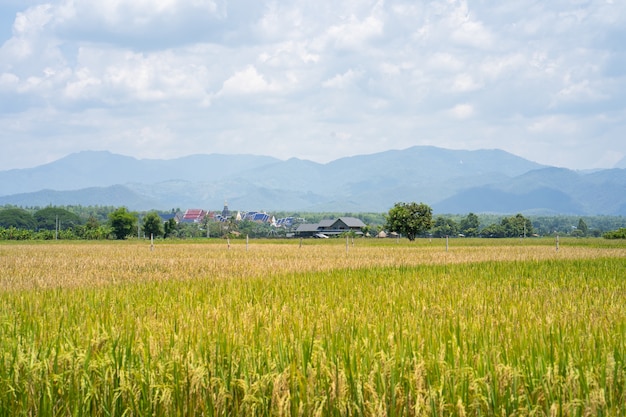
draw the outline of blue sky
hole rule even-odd
[[[347,156],[427,144],[454,149],[501,149],[540,163],[577,169],[610,168],[626,156],[626,3],[621,0],[491,1],[426,1],[404,0],[371,1],[239,0],[1,0],[0,11],[0,170],[31,167],[83,150],[104,150],[140,158],[171,158],[198,153],[239,153],[269,155],[284,159],[294,157],[324,162]]]

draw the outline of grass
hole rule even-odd
[[[145,242],[21,244],[0,245],[0,415],[504,415],[626,415],[626,261],[625,242],[570,241],[562,239],[557,253],[552,240],[451,240],[448,252],[443,240],[408,242],[356,240],[354,244],[334,239],[327,241],[250,242],[213,243],[157,243],[152,252]]]

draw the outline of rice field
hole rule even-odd
[[[316,416],[565,416],[626,415],[626,241],[561,239],[558,251],[552,239],[500,240],[458,239],[417,241],[331,239],[327,240],[241,241],[156,242],[153,249],[146,241],[0,244],[0,416],[202,416]]]

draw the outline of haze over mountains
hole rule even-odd
[[[35,168],[0,171],[0,205],[11,204],[20,206],[97,205],[125,206],[132,210],[203,208],[218,211],[227,200],[230,207],[237,210],[361,212],[386,212],[397,201],[417,201],[431,205],[436,213],[498,213],[608,215],[626,215],[626,168],[581,172],[541,165],[500,150],[451,150],[432,147],[413,147],[408,149],[342,158],[324,164],[298,159],[281,160],[266,156],[242,155],[197,155],[167,160],[140,160],[103,151],[77,153]]]

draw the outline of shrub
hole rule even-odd
[[[603,235],[604,238],[609,239],[626,239],[626,228],[620,228],[620,229],[607,232]]]

